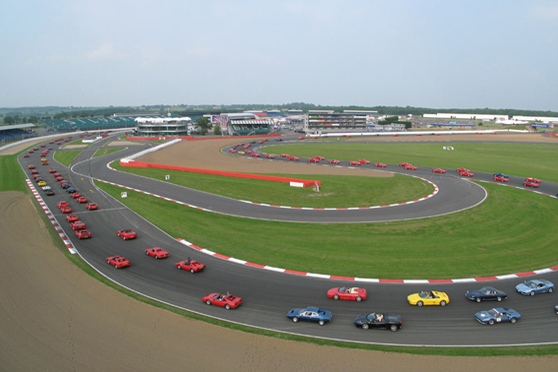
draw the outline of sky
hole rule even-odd
[[[205,1],[177,0],[3,0],[0,4],[2,19],[0,23],[0,107],[57,106],[101,107],[110,106],[229,104],[284,104],[302,102],[320,105],[405,106],[436,108],[484,108],[558,111],[558,1],[528,0],[453,0],[449,1],[417,0],[300,0],[296,1],[266,0]]]

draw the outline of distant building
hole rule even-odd
[[[170,137],[185,136],[189,135],[193,123],[190,117],[139,117],[134,119],[137,125],[135,133],[137,136],[144,137]]]
[[[335,112],[332,110],[309,110],[305,120],[304,129],[307,133],[314,133],[332,131],[356,131],[363,132],[367,130],[367,127],[373,117],[377,115],[377,111],[346,110],[342,112]]]
[[[508,115],[486,114],[473,114],[475,113],[470,114],[450,113],[437,113],[435,114],[424,114],[423,116],[424,118],[447,119],[457,119],[480,120],[505,120],[509,119]]]
[[[223,135],[243,136],[258,135],[263,135],[271,133],[274,121],[269,119],[263,119],[255,113],[247,112],[243,113],[222,113],[219,115],[214,117],[212,121],[219,124]]]

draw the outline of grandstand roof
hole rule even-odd
[[[0,131],[4,131],[8,130],[19,129],[34,128],[35,126],[36,125],[29,123],[25,123],[27,124],[18,124],[10,125],[0,126]]]

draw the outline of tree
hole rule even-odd
[[[213,132],[214,132],[214,135],[220,135],[222,134],[220,125],[215,125]]]
[[[195,120],[196,124],[200,129],[200,134],[203,135],[207,134],[209,129],[210,129],[210,122],[208,118],[204,117],[201,117]]]

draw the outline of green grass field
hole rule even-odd
[[[56,151],[53,156],[55,160],[68,167],[76,156],[80,154],[82,150],[66,150],[62,151]]]
[[[140,168],[122,167],[116,161],[110,165],[116,169],[127,172],[161,180],[165,179],[165,174],[170,176],[169,182],[191,188],[236,199],[278,205],[322,208],[345,207],[363,207],[376,205],[397,203],[420,198],[426,196],[434,191],[432,184],[420,179],[398,175],[391,177],[336,176],[318,175],[296,175],[297,178],[322,180],[322,185],[319,192],[315,192],[312,188],[299,188],[291,187],[285,183],[272,182],[177,171],[162,170],[153,168]],[[290,175],[273,174],[277,176],[288,176]]]
[[[558,157],[558,140],[556,145],[544,144],[481,143],[461,142],[421,143],[349,143],[345,142],[337,143],[331,141],[322,143],[282,145],[265,147],[262,151],[275,154],[287,153],[301,157],[308,157],[320,155],[330,159],[355,160],[364,158],[374,162],[382,162],[390,164],[398,164],[402,162],[409,162],[417,166],[438,167],[453,169],[460,167],[468,168],[474,171],[495,173],[500,172],[523,177],[535,177],[549,181],[558,182],[558,175],[556,161]],[[444,151],[442,146],[453,146],[455,151]]]
[[[558,236],[553,232],[558,221],[558,204],[546,197],[529,192],[485,183],[490,196],[485,203],[471,210],[436,218],[387,223],[341,224],[321,224],[287,223],[237,218],[201,211],[128,190],[128,198],[119,200],[173,236],[183,238],[207,249],[245,260],[288,269],[327,274],[359,277],[433,279],[496,275],[546,267],[557,264],[558,259],[553,259]],[[117,199],[122,188],[98,182],[99,186]],[[501,205],[515,205],[501,214]]]
[[[22,169],[17,161],[17,155],[2,155],[0,158],[0,191],[20,191],[26,193],[28,190],[27,186],[25,182],[26,176]]]

